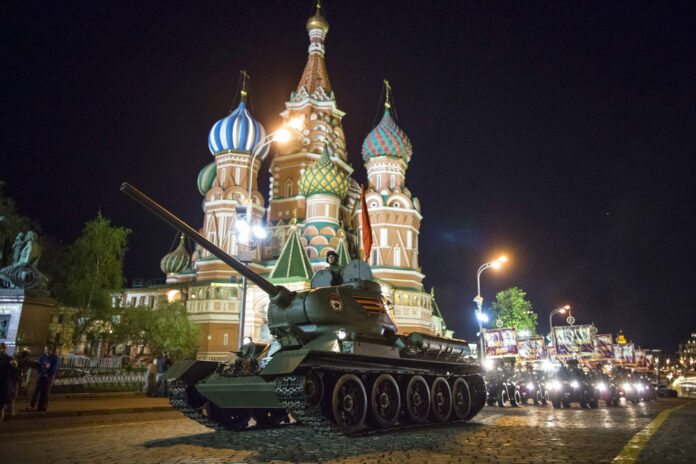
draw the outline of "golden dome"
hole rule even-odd
[[[327,20],[321,15],[320,10],[321,6],[318,2],[317,5],[315,15],[309,18],[306,24],[307,31],[310,31],[312,29],[322,29],[325,35],[329,29],[329,24]]]

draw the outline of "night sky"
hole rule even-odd
[[[624,330],[626,337],[645,347],[673,349],[696,328],[695,176],[696,132],[696,2],[416,1],[328,1],[323,10],[329,21],[326,63],[339,108],[347,113],[344,122],[349,155],[358,183],[367,178],[360,155],[361,141],[382,115],[382,78],[391,80],[398,122],[412,140],[414,152],[405,183],[422,204],[421,262],[427,290],[433,285],[446,320],[458,337],[471,338],[473,333],[477,266],[505,252],[511,260],[503,270],[484,272],[481,285],[486,307],[497,291],[516,285],[525,290],[540,318],[540,330],[547,331],[549,310],[570,303],[578,323],[595,323],[602,333]],[[99,209],[116,224],[133,228],[126,264],[127,278],[160,278],[159,259],[170,249],[175,233],[118,192],[121,181],[128,180],[198,228],[202,223],[201,198],[195,185],[199,170],[213,159],[207,148],[208,129],[238,103],[239,69],[249,70],[252,113],[269,131],[278,126],[285,101],[296,87],[307,57],[306,19],[312,14],[312,1],[230,1],[66,2],[5,1],[0,6],[1,178],[22,211],[40,223],[44,232],[69,243]]]

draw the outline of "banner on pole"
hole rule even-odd
[[[592,337],[594,348],[596,355],[596,359],[613,359],[615,356],[613,345],[613,340],[611,334],[597,334]]]
[[[557,354],[562,356],[565,355],[594,354],[594,348],[591,336],[591,325],[577,325],[575,326],[563,326],[553,327],[554,334],[556,340]]]
[[[623,345],[623,361],[625,364],[634,365],[636,362],[636,360],[634,344],[631,343]]]
[[[625,362],[623,354],[623,346],[625,345],[615,344],[617,345],[613,345],[614,357],[616,363],[618,364],[622,364]]]
[[[545,345],[543,337],[533,337],[529,338],[520,338],[517,343],[520,360],[540,360],[545,358]]]
[[[515,328],[503,328],[499,329],[483,330],[486,357],[494,357],[513,356],[518,354],[518,348]]]
[[[647,371],[648,369],[647,361],[646,356],[646,350],[635,350],[635,359],[636,369],[640,371]]]

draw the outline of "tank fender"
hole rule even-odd
[[[300,349],[278,351],[271,359],[259,375],[263,378],[268,381],[280,375],[288,374],[294,372],[297,368],[311,351],[329,351],[336,352],[340,351],[337,338],[335,334],[325,334],[309,342]]]
[[[164,380],[180,380],[187,385],[192,385],[213,373],[217,368],[220,363],[212,361],[188,360],[177,360],[169,367],[164,375]]]

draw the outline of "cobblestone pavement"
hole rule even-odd
[[[19,421],[0,425],[0,447],[3,451],[3,463],[75,463],[88,462],[111,463],[226,463],[245,462],[418,463],[608,463],[617,455],[634,434],[647,425],[661,411],[683,404],[682,400],[662,399],[656,402],[611,408],[555,410],[550,407],[497,408],[488,406],[468,425],[416,429],[360,438],[322,438],[305,426],[292,425],[272,430],[216,433],[185,418],[176,412],[57,418],[35,421]],[[655,435],[656,446],[649,442],[641,462],[665,462],[663,446],[680,446],[694,429],[696,417],[696,403],[673,413]],[[686,429],[676,438],[672,435],[674,427]]]

